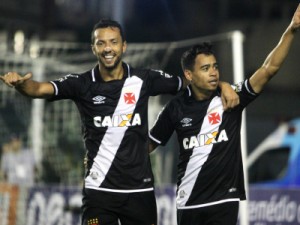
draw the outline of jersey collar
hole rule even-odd
[[[185,95],[188,101],[191,102],[197,101],[198,102],[194,97],[191,86],[189,85],[188,85],[185,92]],[[221,96],[220,95],[219,87],[212,95],[210,98],[211,99],[217,95]],[[206,101],[208,100],[203,100]]]
[[[99,67],[98,63],[92,70],[91,73],[91,77],[93,82],[102,81],[103,81],[100,75]],[[123,79],[130,78],[131,76],[131,69],[129,65],[129,64],[122,62],[122,65],[124,70],[124,74]]]

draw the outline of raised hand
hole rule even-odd
[[[31,73],[28,73],[24,76],[22,76],[15,72],[8,72],[7,74],[0,76],[0,80],[1,80],[7,85],[10,87],[14,87],[20,84],[24,83],[24,81],[31,79],[32,75]]]
[[[300,25],[300,3],[297,8],[291,21],[291,24],[290,25],[292,30],[295,31],[299,29]]]

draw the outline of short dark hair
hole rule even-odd
[[[212,49],[212,44],[207,42],[203,42],[202,44],[195,45],[183,53],[182,57],[181,58],[181,66],[183,71],[187,69],[189,70],[193,70],[195,64],[195,60],[197,56],[197,55],[201,54],[210,55],[214,55],[214,53]]]
[[[101,19],[99,22],[94,25],[91,35],[91,43],[94,44],[95,39],[94,34],[95,30],[99,29],[100,28],[105,28],[112,27],[117,28],[121,31],[120,32],[122,39],[123,43],[126,39],[124,33],[124,32],[121,25],[116,21],[109,19]]]

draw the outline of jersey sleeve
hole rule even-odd
[[[171,119],[172,117],[170,113],[170,104],[167,104],[162,110],[159,114],[157,119],[154,125],[150,131],[149,134],[149,138],[153,141],[160,145],[164,145],[166,144],[173,133],[174,131],[174,126]]]
[[[67,75],[58,79],[49,82],[54,86],[55,91],[54,96],[48,100],[53,101],[63,99],[75,99],[79,94],[83,84],[83,79],[81,79],[80,75],[74,74],[71,74]]]
[[[246,108],[245,107],[259,96],[259,94],[255,93],[249,81],[249,79],[246,79],[245,81],[238,83],[233,86],[235,91],[236,91],[240,98],[240,104],[242,108]]]
[[[150,77],[148,84],[147,84],[149,92],[151,96],[155,96],[159,94],[173,94],[173,95],[179,92],[182,88],[183,82],[181,77],[168,74],[163,71],[159,70],[150,70],[149,73],[149,79]]]

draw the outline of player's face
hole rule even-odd
[[[214,91],[217,89],[219,81],[219,71],[215,56],[213,55],[212,55],[198,54],[195,60],[194,70],[190,72],[192,84],[192,86],[196,87],[199,91],[209,92]]]
[[[93,53],[97,57],[101,67],[103,67],[109,70],[111,70],[115,68],[119,65],[120,65],[122,58],[122,56],[126,49],[126,42],[123,42],[119,29],[114,27],[109,27],[107,28],[100,28],[95,30],[94,33],[94,38],[95,40],[92,46]]]

